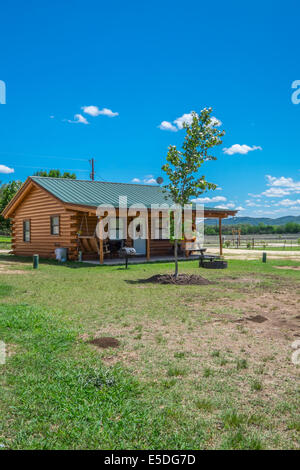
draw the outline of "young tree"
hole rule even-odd
[[[222,143],[222,138],[225,132],[218,129],[220,122],[215,119],[212,115],[212,108],[205,108],[198,114],[193,111],[191,124],[184,123],[183,127],[187,131],[180,151],[176,146],[170,146],[166,157],[167,163],[162,166],[162,170],[168,175],[169,183],[163,187],[170,195],[174,203],[179,205],[183,208],[185,204],[189,204],[191,198],[197,198],[206,191],[216,189],[216,185],[212,183],[207,182],[204,175],[199,176],[198,172],[203,163],[212,160],[216,160],[216,157],[211,154],[213,148]],[[175,270],[175,278],[178,274],[178,237],[174,242]]]

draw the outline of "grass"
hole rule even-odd
[[[41,261],[39,270],[33,271],[30,260],[0,255],[0,265],[6,269],[0,279],[0,340],[5,341],[8,353],[6,364],[1,366],[0,427],[0,446],[12,449],[257,449],[297,449],[299,428],[297,375],[298,367],[290,362],[291,342],[287,332],[279,337],[265,336],[259,333],[265,324],[240,324],[235,321],[241,317],[273,310],[269,299],[282,295],[285,299],[284,312],[289,307],[295,312],[299,311],[299,272],[273,269],[278,265],[290,266],[298,264],[285,260],[262,263],[258,261],[230,261],[227,271],[198,270],[196,261],[180,263],[181,272],[200,273],[214,282],[207,286],[174,286],[130,283],[157,273],[170,272],[174,267],[170,264],[135,265],[126,270],[122,267],[100,267],[70,262],[63,266],[51,261]],[[99,350],[87,342],[97,336],[113,336],[120,341],[120,348]]]
[[[248,364],[246,359],[237,359],[236,363],[237,367],[237,369],[246,369],[248,368]]]
[[[263,388],[262,384],[259,380],[255,380],[252,382],[251,389],[254,391],[261,391]]]
[[[0,250],[4,250],[11,249],[11,237],[1,236],[0,237]]]

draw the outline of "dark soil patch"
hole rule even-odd
[[[176,279],[174,275],[168,274],[162,275],[155,275],[147,279],[138,280],[140,281],[138,282],[147,283],[169,284],[180,285],[208,285],[213,283],[206,279],[201,276],[197,275],[179,274]]]
[[[262,323],[268,320],[267,318],[261,315],[255,315],[257,316],[248,317],[247,320],[257,323]]]
[[[120,344],[120,343],[116,338],[110,337],[102,337],[100,338],[96,338],[92,340],[88,341],[88,343],[96,346],[100,348],[108,348],[113,347],[115,348],[119,346]]]

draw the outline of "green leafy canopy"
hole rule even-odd
[[[77,174],[68,172],[60,173],[62,172],[58,169],[53,169],[48,172],[44,170],[40,170],[34,173],[34,176],[52,177],[55,178],[63,178],[76,179],[76,175]]]
[[[216,119],[212,117],[212,108],[205,108],[198,114],[192,111],[192,120],[190,124],[184,122],[183,126],[186,132],[181,151],[174,145],[169,146],[166,159],[167,163],[162,166],[162,170],[167,174],[169,181],[164,187],[170,194],[174,202],[182,206],[189,203],[192,197],[196,198],[208,190],[212,190],[216,189],[216,185],[206,181],[205,175],[199,176],[198,172],[203,163],[212,160],[216,160],[216,157],[212,155],[212,149],[222,143],[222,138],[226,131],[218,129],[219,123]]]

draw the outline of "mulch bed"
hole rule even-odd
[[[99,337],[101,338],[96,338],[92,340],[88,341],[88,343],[96,346],[100,348],[108,348],[113,347],[115,348],[119,346],[120,344],[120,343],[116,338],[110,337]]]
[[[155,275],[149,278],[140,280],[140,282],[149,283],[167,284],[180,285],[205,285],[212,284],[212,282],[202,277],[202,276],[197,275],[179,274],[176,279],[173,275],[169,274],[159,275]]]

